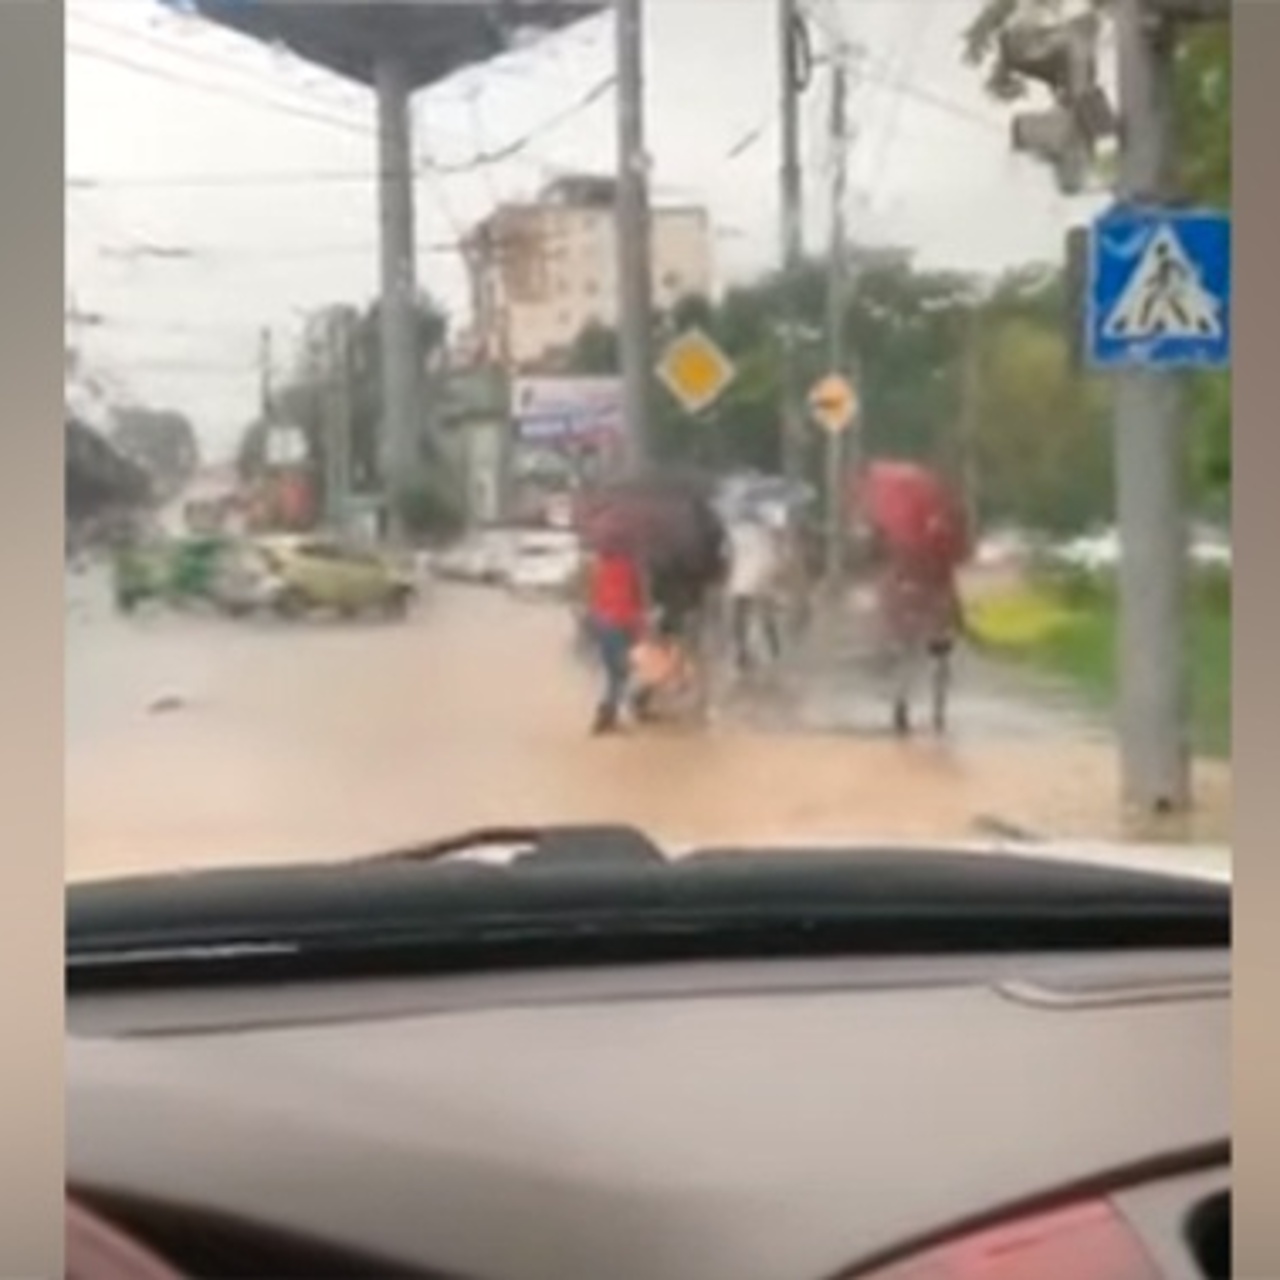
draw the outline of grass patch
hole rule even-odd
[[[1066,679],[1091,700],[1103,706],[1112,705],[1117,685],[1117,612],[1113,593],[1104,586],[1084,591],[1078,582],[1067,584],[1045,581],[1024,585],[972,603],[968,610],[969,627],[978,643],[989,650]],[[1197,584],[1192,593],[1190,648],[1193,739],[1198,753],[1229,759],[1231,734],[1231,669],[1232,624],[1229,587],[1216,580]]]

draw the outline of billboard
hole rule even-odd
[[[603,442],[619,437],[622,432],[622,386],[620,378],[612,376],[591,377],[531,377],[515,379],[512,390],[512,416],[517,440],[530,445],[577,445]]]

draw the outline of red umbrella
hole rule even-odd
[[[963,507],[944,477],[917,463],[887,460],[870,463],[855,483],[856,512],[894,554],[954,565],[964,561],[969,553],[969,532]]]

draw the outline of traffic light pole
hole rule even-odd
[[[777,0],[780,97],[780,150],[779,195],[781,231],[781,299],[779,333],[781,349],[781,458],[784,475],[793,482],[802,479],[805,420],[798,357],[800,316],[796,305],[797,279],[803,260],[802,184],[800,157],[799,97],[801,90],[798,63],[797,35],[800,19],[796,0]]]
[[[1185,813],[1191,803],[1186,604],[1187,544],[1185,501],[1185,451],[1178,375],[1134,368],[1117,374],[1115,386],[1115,447],[1118,523],[1122,551],[1119,573],[1118,703],[1122,796],[1128,815],[1138,822]],[[1169,196],[1174,156],[1173,85],[1174,28],[1169,21],[1153,20],[1146,0],[1119,0],[1116,13],[1121,132],[1118,198],[1125,203],[1157,203]]]

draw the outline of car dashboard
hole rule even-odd
[[[68,1051],[69,1179],[85,1202],[202,1276],[282,1275],[448,1276],[487,1280],[661,1280],[822,1280],[1012,1205],[1099,1184],[1136,1192],[1171,1178],[1226,1179],[1228,983],[1225,955],[1142,952],[1123,957],[999,956],[704,963],[236,989],[88,996],[70,1003]],[[1182,1268],[1150,1274],[1204,1280],[1185,1247]],[[235,1256],[212,1261],[190,1242],[198,1236]]]

